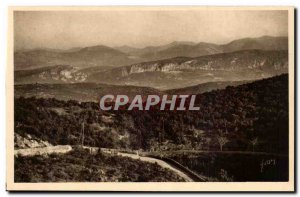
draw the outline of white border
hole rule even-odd
[[[1,40],[2,46],[6,46],[7,40],[6,36],[7,28],[7,6],[15,5],[19,6],[28,5],[26,6],[35,5],[99,5],[99,3],[95,1],[88,0],[84,1],[75,0],[71,1],[66,1],[62,2],[62,1],[55,0],[49,1],[51,0],[36,2],[32,0],[24,2],[25,1],[19,1],[15,0],[13,1],[5,1],[5,3],[1,5],[1,26],[2,32]],[[234,1],[228,2],[211,0],[211,1],[204,2],[200,3],[196,1],[187,1],[189,0],[181,1],[175,1],[177,0],[169,1],[165,1],[163,2],[155,0],[145,2],[147,1],[127,1],[126,5],[171,5],[169,4],[178,5],[225,5],[227,6],[232,5],[236,6],[237,5],[249,5],[249,2],[243,1]],[[269,1],[265,1],[261,0],[259,1],[252,1],[252,5],[298,5],[298,1],[275,1],[277,0]],[[116,1],[110,0],[112,1],[103,0],[105,1],[101,1],[101,5],[124,5],[125,3],[122,1]],[[3,80],[2,86],[0,88],[2,95],[5,95],[4,81],[5,77],[5,72],[1,72],[0,73],[0,80]],[[6,131],[5,127],[6,123],[5,118],[5,114],[4,110],[3,110],[1,116],[1,121],[2,121],[0,125],[3,131]],[[3,186],[5,185],[5,178],[4,180],[5,172],[5,168],[2,168],[1,174]],[[1,97],[1,108],[5,109],[6,102],[5,101],[5,97]],[[5,159],[5,147],[3,142],[1,149],[1,153]],[[7,54],[6,47],[1,47],[1,54]],[[6,65],[6,61],[5,58],[1,58],[2,62],[2,65]],[[5,132],[2,132],[1,133],[3,141],[5,141]],[[53,187],[54,189],[58,189],[57,187]],[[2,160],[4,165],[5,166],[4,160]],[[3,66],[3,71],[5,66]]]

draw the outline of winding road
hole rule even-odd
[[[196,181],[191,177],[191,176],[181,170],[162,160],[161,159],[144,156],[139,156],[138,154],[128,153],[119,152],[114,149],[103,149],[102,151],[108,154],[116,154],[120,156],[127,157],[134,159],[137,159],[143,161],[152,163],[156,163],[162,167],[170,170],[177,174],[178,176],[182,177],[185,181],[190,182]],[[20,155],[21,156],[45,155],[48,154],[56,153],[60,153],[64,154],[72,150],[72,147],[68,145],[64,145],[60,146],[54,146],[39,148],[32,148],[20,149],[13,151],[16,156]],[[91,153],[95,152],[99,149],[95,147],[84,147],[85,149],[89,149]]]
[[[141,156],[135,154],[123,153],[118,153],[117,155],[123,156],[125,157],[129,157],[133,159],[138,159],[142,161],[153,163],[157,163],[159,165],[164,168],[166,168],[172,171],[178,175],[178,176],[182,177],[185,181],[189,182],[193,182],[194,180],[185,173],[181,171],[176,168],[175,168],[166,162],[158,159],[149,157]]]
[[[133,151],[129,153],[127,152],[123,152],[117,149],[113,149],[101,148],[101,152],[102,151],[108,154],[114,155],[118,155],[124,157],[126,157],[152,163],[156,163],[162,167],[171,170],[186,181],[189,182],[199,182],[208,181],[208,178],[202,175],[196,173],[176,161],[166,157],[160,157],[153,154],[149,154],[149,152],[143,152],[139,155],[138,151]],[[64,154],[69,152],[74,149],[69,145],[59,145],[57,146],[51,146],[39,148],[34,148],[18,149],[14,150],[14,155],[18,157],[19,156],[23,156],[44,155],[53,153],[57,153]],[[224,151],[223,154],[249,154],[266,155],[270,155],[281,156],[286,157],[286,155],[275,154],[271,153],[257,152],[228,151]],[[84,146],[83,149],[89,149],[90,153],[94,153],[98,152],[99,148],[97,147],[92,147]],[[186,152],[207,153],[208,151],[190,151],[186,150],[184,151]],[[220,151],[210,151],[208,153],[220,153]]]

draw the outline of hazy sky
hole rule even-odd
[[[109,46],[115,46],[128,45],[138,47],[143,47],[149,45],[161,45],[176,41],[210,42],[215,43],[226,43],[238,38],[251,37],[257,37],[265,35],[278,36],[287,36],[288,32],[288,11],[234,11],[230,10],[226,11],[206,10],[178,10],[174,11],[160,10],[146,10],[140,11],[116,10],[112,11],[106,10],[100,11],[16,11],[14,15],[15,39],[15,49],[23,49],[44,47],[64,49],[68,48],[88,46],[101,44]]]

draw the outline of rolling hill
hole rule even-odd
[[[97,66],[99,67],[104,66],[120,66],[133,63],[135,62],[139,62],[138,58],[134,58],[127,54],[106,46],[99,45],[97,46],[87,47],[74,50],[60,51],[51,50],[47,49],[42,49],[27,51],[18,51],[14,53],[14,62],[15,70],[39,68],[57,65],[70,65],[74,67],[78,67],[82,68]]]
[[[147,87],[119,85],[114,85],[91,83],[83,83],[61,84],[23,84],[15,85],[15,97],[20,97],[22,96],[28,98],[28,97],[47,98],[55,98],[61,100],[75,100],[87,102],[90,101],[96,102],[103,96],[109,94],[118,95],[127,95],[131,99],[136,95],[141,95],[146,97],[148,95],[165,95],[163,94],[172,95],[184,95],[199,94],[219,89],[224,89],[229,86],[237,86],[242,84],[249,83],[249,81],[223,81],[221,82],[210,82],[193,86],[177,89],[173,89],[169,90],[161,91],[157,89]]]
[[[69,100],[85,101],[85,102],[89,101],[98,102],[101,97],[108,94],[117,95],[127,95],[130,99],[137,95],[141,95],[145,96],[150,95],[162,95],[162,92],[153,88],[144,87],[128,86],[120,86],[103,84],[89,83],[75,83],[71,84],[29,84],[15,85],[15,97],[19,97],[21,96],[26,97],[49,98],[53,98],[66,101]]]

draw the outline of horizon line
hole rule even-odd
[[[128,47],[136,49],[144,49],[150,47],[156,47],[165,46],[174,43],[182,43],[184,42],[189,43],[193,43],[190,45],[196,45],[202,43],[204,43],[218,45],[222,46],[223,45],[230,44],[230,43],[238,40],[249,39],[257,39],[265,37],[280,38],[288,38],[288,36],[280,36],[262,35],[264,36],[254,37],[245,37],[232,40],[223,44],[219,44],[211,42],[197,41],[188,41],[180,40],[182,41],[175,40],[164,44],[158,45],[146,45],[142,47],[135,47],[131,45],[123,44],[124,45],[113,46],[102,44],[99,43],[99,44],[84,46],[76,46],[64,49],[60,48],[54,48],[42,47],[28,48],[18,49],[14,49],[14,52],[22,52],[40,50],[60,50],[61,52],[73,50],[77,48],[80,50],[81,49],[87,48],[91,47],[102,46],[110,48],[115,49],[122,47]]]

